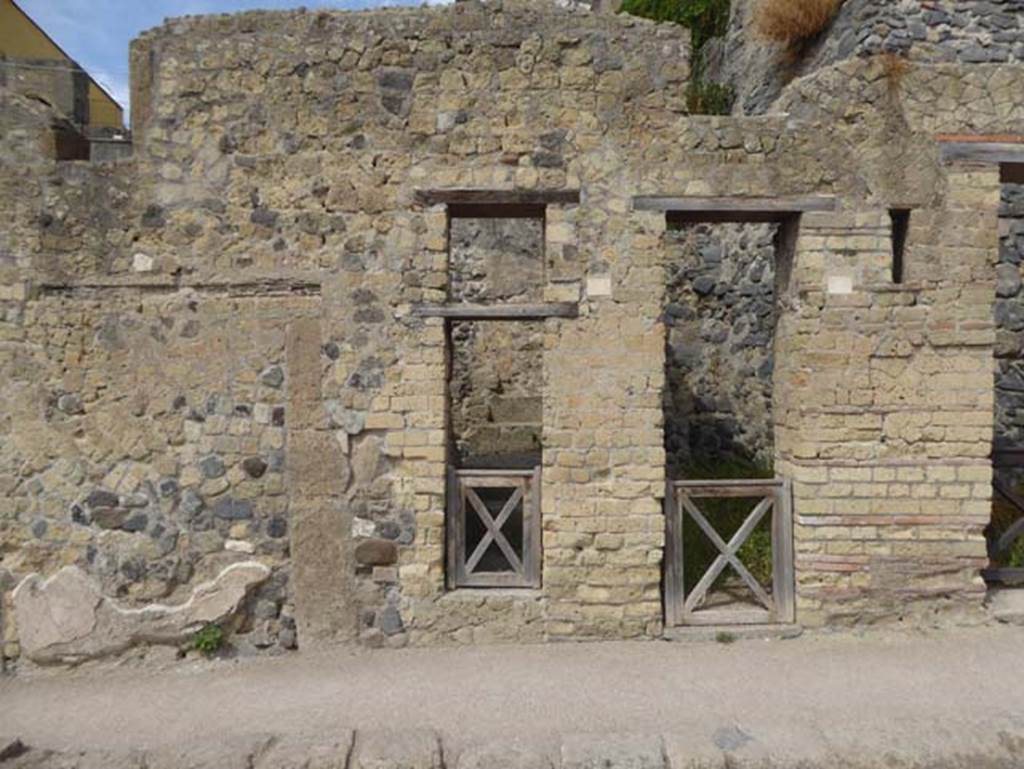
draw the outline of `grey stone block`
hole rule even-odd
[[[263,753],[255,758],[252,769],[345,769],[353,739],[353,731],[344,730],[339,733],[333,734],[330,739],[314,742],[305,742],[295,739],[288,738],[277,740]]]
[[[632,735],[580,734],[564,736],[561,748],[561,769],[667,769],[664,746],[661,736]]]
[[[449,769],[554,769],[551,757],[533,746],[529,747],[511,744],[506,739],[472,746],[462,751],[458,757],[455,767]]]
[[[441,750],[438,736],[434,731],[423,730],[405,731],[369,730],[357,732],[351,764],[351,769],[442,769]]]

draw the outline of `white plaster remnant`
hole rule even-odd
[[[154,258],[144,253],[139,252],[133,255],[133,270],[136,272],[149,272],[153,271],[155,264]]]
[[[827,278],[827,293],[834,295],[847,295],[853,293],[853,281],[851,276],[847,275],[829,275]]]
[[[587,278],[586,288],[588,297],[607,297],[612,295],[612,282],[610,276],[605,275],[603,276],[595,276]]]

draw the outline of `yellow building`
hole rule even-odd
[[[0,0],[0,66],[8,71],[0,73],[0,82],[37,73],[41,75],[68,75],[64,80],[70,81],[75,70],[80,70],[79,65],[66,53],[12,0]],[[82,70],[87,82],[84,89],[87,101],[84,124],[84,128],[123,128],[123,109],[104,88]],[[48,80],[41,77],[35,79],[36,87],[45,89],[45,82],[56,83],[58,78],[53,77]],[[53,99],[56,107],[61,100],[58,96]]]

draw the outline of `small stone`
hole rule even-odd
[[[352,536],[358,538],[367,537],[372,537],[376,531],[376,526],[372,520],[356,516],[353,520],[352,531]]]
[[[186,513],[189,517],[193,517],[199,513],[204,507],[204,502],[202,497],[192,489],[186,489],[182,495],[180,504],[182,511]]]
[[[365,412],[348,409],[341,406],[336,402],[331,402],[326,405],[331,421],[334,426],[343,430],[350,435],[354,435],[363,431],[366,421],[366,416]]]
[[[41,539],[47,533],[48,525],[45,519],[37,519],[30,525],[30,530],[34,537]]]
[[[158,485],[158,490],[161,496],[165,498],[172,497],[178,493],[179,488],[177,480],[173,478],[165,478],[160,481]]]
[[[135,272],[151,272],[154,268],[154,259],[145,253],[135,253],[133,256],[132,267]]]
[[[93,523],[103,529],[120,529],[129,516],[129,511],[122,508],[112,507],[114,508],[93,508],[91,518]]]
[[[396,563],[398,556],[398,548],[394,542],[383,539],[369,539],[357,544],[355,551],[355,556],[358,563],[362,565],[373,566],[386,566]]]
[[[700,296],[706,296],[710,294],[714,291],[716,284],[715,280],[707,276],[703,276],[696,279],[693,283],[693,290]]]
[[[123,495],[121,503],[124,507],[137,509],[147,507],[150,501],[146,495],[141,493]]]
[[[278,605],[273,601],[263,599],[256,602],[254,610],[254,616],[259,619],[275,619],[278,614]]]
[[[158,205],[152,204],[147,207],[143,213],[141,220],[143,227],[152,228],[162,227],[165,223],[163,209]]]
[[[284,381],[284,373],[281,367],[276,364],[265,369],[260,375],[260,381],[267,386],[275,389],[280,388]]]
[[[394,635],[403,631],[404,625],[399,612],[397,608],[393,606],[388,606],[381,612],[379,625],[382,632],[386,635]]]
[[[255,545],[250,541],[231,539],[225,540],[224,548],[229,551],[250,554],[255,553],[256,549]]]
[[[121,525],[121,529],[128,532],[140,532],[145,530],[148,525],[148,517],[142,513],[136,513],[130,517]]]
[[[262,403],[257,403],[254,407],[254,419],[258,424],[269,425],[271,421],[271,415],[272,411],[270,405]]]
[[[278,217],[278,213],[264,207],[259,207],[254,210],[250,216],[250,220],[252,223],[267,227],[273,228],[276,224]]]
[[[79,395],[69,393],[60,396],[57,402],[57,406],[60,411],[69,415],[78,415],[84,413],[84,407]]]
[[[297,634],[295,629],[291,627],[280,628],[278,635],[278,642],[281,647],[287,649],[297,649]]]
[[[73,504],[70,509],[72,522],[81,525],[88,525],[91,521],[91,517],[84,508],[77,504]]]
[[[285,464],[285,452],[282,450],[273,450],[267,453],[268,469],[272,472],[280,472],[284,470]]]
[[[249,519],[253,517],[253,511],[251,501],[236,499],[233,497],[225,497],[217,501],[213,508],[213,513],[216,517],[227,520],[234,520]]]
[[[411,91],[414,81],[414,72],[397,69],[384,69],[379,72],[377,76],[378,85],[382,88],[399,91]]]
[[[327,342],[322,348],[324,355],[331,360],[337,360],[340,356],[340,348],[335,342]]]
[[[285,407],[281,406],[278,406],[273,408],[272,415],[271,424],[277,427],[281,427],[285,425]]]
[[[287,521],[280,517],[271,518],[267,525],[267,533],[269,537],[276,539],[284,538],[287,532]]]
[[[243,469],[249,477],[256,479],[262,477],[265,473],[267,469],[267,463],[261,457],[256,456],[246,458],[242,464]]]
[[[198,465],[205,478],[212,479],[222,477],[225,473],[225,465],[222,459],[216,455],[211,455],[202,459]]]
[[[1022,283],[1020,269],[1016,264],[998,264],[996,268],[996,292],[997,296],[1004,298],[1014,297],[1020,292]]]

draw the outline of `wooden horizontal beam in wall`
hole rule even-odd
[[[1004,164],[1024,164],[1024,143],[997,142],[952,141],[940,143],[940,155],[944,162],[950,162],[961,161],[979,163]]]
[[[530,320],[554,317],[567,318],[578,318],[578,303],[550,303],[503,305],[451,304],[421,304],[412,306],[412,314],[416,317],[437,317],[461,320]]]
[[[530,190],[524,189],[508,190],[452,189],[415,190],[415,202],[424,205],[489,205],[493,206],[574,205],[580,203],[580,191],[567,189],[563,190]]]
[[[672,214],[674,218],[686,221],[703,221],[710,222],[721,221],[752,222],[775,221],[801,213],[819,211],[835,211],[837,203],[836,198],[831,196],[755,197],[728,196],[712,197],[687,196],[681,197],[652,196],[638,196],[633,198],[633,209],[640,211],[661,211]]]

